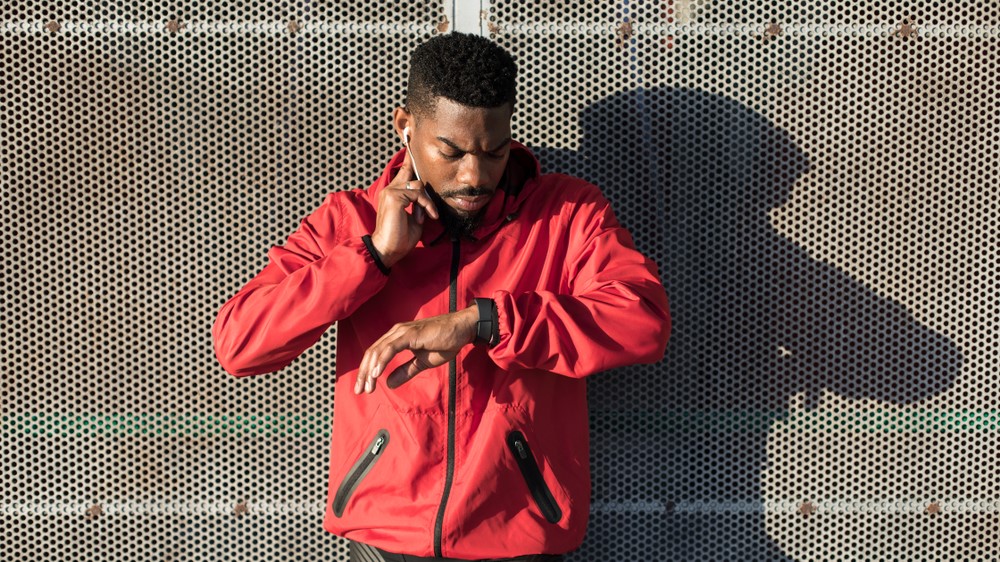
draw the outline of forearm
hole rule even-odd
[[[225,370],[237,377],[276,371],[284,367],[317,341],[332,323],[349,315],[385,285],[386,275],[380,271],[360,238],[351,238],[334,248],[326,255],[312,262],[303,263],[304,256],[276,248],[270,254],[272,262],[233,297],[221,307],[212,330],[216,356]]]
[[[551,292],[528,292],[515,295],[501,291],[493,295],[498,307],[500,340],[490,351],[491,358],[502,368],[540,369],[571,377],[579,377],[630,364],[656,362],[663,357],[671,326],[666,295],[659,282],[648,280],[633,284],[613,283],[584,295],[562,295]]]
[[[581,213],[576,218],[578,230],[571,229],[565,269],[568,285],[554,290],[527,291],[514,294],[500,291],[493,295],[498,307],[500,341],[489,353],[500,367],[541,369],[576,378],[627,364],[656,362],[663,357],[671,326],[667,298],[655,264],[636,250],[627,231],[619,226],[607,202],[601,197],[595,197],[595,205],[581,204]]]

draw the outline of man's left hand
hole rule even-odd
[[[401,351],[408,350],[414,352],[414,358],[395,369],[385,381],[389,388],[395,388],[409,380],[424,370],[442,365],[456,357],[461,348],[473,342],[476,334],[476,324],[479,317],[476,305],[457,312],[395,325],[365,352],[360,365],[354,389],[355,395],[364,392],[373,393],[377,380],[391,360]]]

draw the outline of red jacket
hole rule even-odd
[[[213,328],[216,355],[225,370],[238,377],[283,369],[338,321],[334,414],[324,528],[335,534],[401,554],[462,558],[492,558],[534,553],[564,553],[579,547],[585,534],[590,506],[589,439],[585,376],[626,364],[656,362],[663,357],[670,327],[667,299],[653,263],[635,250],[629,233],[619,225],[599,189],[577,178],[556,174],[541,175],[537,161],[524,146],[513,142],[504,191],[497,190],[473,239],[451,240],[437,221],[427,220],[420,243],[386,275],[379,270],[361,239],[375,228],[377,193],[392,180],[402,161],[403,151],[395,155],[379,178],[370,188],[331,193],[282,246],[271,248],[268,265],[221,308]],[[395,324],[463,309],[476,297],[493,297],[499,310],[500,340],[493,348],[468,345],[451,364],[425,371],[393,391],[380,382],[374,394],[353,394],[357,370],[365,350]],[[413,356],[404,351],[385,368],[387,373]]]

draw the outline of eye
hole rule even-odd
[[[503,153],[487,153],[487,157],[494,160],[498,160],[503,158]]]
[[[464,154],[460,153],[456,154],[453,154],[441,152],[442,157],[448,160],[456,160],[461,158]]]

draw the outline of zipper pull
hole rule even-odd
[[[523,459],[528,459],[528,454],[525,447],[524,443],[520,440],[516,440],[514,444],[519,456]]]
[[[371,450],[371,455],[377,455],[382,447],[385,441],[385,436],[379,436]]]

